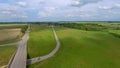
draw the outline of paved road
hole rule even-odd
[[[57,44],[56,45],[56,46],[53,51],[49,53],[49,54],[44,56],[38,57],[32,59],[28,59],[27,62],[28,65],[31,64],[42,61],[54,56],[57,51],[59,50],[60,46],[60,42],[55,31],[53,27],[52,28],[55,38]]]
[[[14,59],[13,57],[13,61],[11,61],[11,62],[8,66],[8,68],[26,68],[27,54],[27,41],[29,38],[29,32],[30,26],[29,26],[25,33],[25,34],[22,39],[22,40],[18,42],[18,49],[16,53]]]

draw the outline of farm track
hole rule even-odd
[[[55,31],[53,27],[52,28],[56,42],[56,46],[53,50],[53,51],[48,54],[44,56],[34,58],[30,59],[27,60],[27,65],[33,64],[37,62],[40,62],[54,56],[59,49],[60,47],[60,42]]]

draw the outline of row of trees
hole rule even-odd
[[[63,27],[74,28],[83,30],[92,31],[100,31],[108,29],[120,30],[120,27],[116,27],[106,26],[99,23],[48,23],[48,25],[62,26]],[[109,24],[109,23],[108,22],[108,24]]]
[[[99,24],[89,23],[52,23],[56,26],[60,26],[64,27],[73,28],[84,30],[91,31],[98,31],[106,29],[108,29],[104,26]],[[50,24],[50,23],[49,22],[49,24]]]

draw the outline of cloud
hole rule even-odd
[[[84,18],[88,17],[91,17],[93,15],[87,14],[80,14],[79,16],[83,18],[86,17]]]
[[[116,7],[120,8],[120,4],[115,4]]]
[[[52,15],[52,14],[56,12],[57,8],[55,7],[44,7],[42,11],[38,12],[38,17],[48,17]]]
[[[8,9],[2,10],[0,12],[0,18],[1,16],[6,18],[8,17],[11,18],[27,18],[28,17],[24,11],[16,10],[17,9],[12,9],[8,8],[10,9],[6,8]]]
[[[100,6],[97,8],[104,10],[111,10],[120,8],[120,4],[113,4],[115,5],[107,6]]]
[[[11,14],[11,12],[9,11],[1,11],[0,13],[3,14]]]
[[[15,12],[15,10],[8,8],[5,9],[0,11],[1,14],[11,14]]]
[[[28,18],[28,16],[21,14],[23,15],[13,14],[12,13],[11,17],[16,18]]]
[[[64,17],[71,18],[77,18],[75,17],[82,18],[88,18],[94,16],[94,15],[87,14],[83,13],[79,14],[75,14],[77,15],[73,14],[68,14]]]
[[[46,7],[45,6],[44,11],[49,12],[53,12],[58,8],[54,7]]]
[[[38,15],[39,19],[41,17],[48,17],[50,15],[44,12],[39,12]]]
[[[113,8],[114,7],[106,6],[99,6],[99,9],[106,10],[112,10]]]
[[[80,7],[87,4],[92,3],[96,3],[100,1],[103,1],[101,0],[73,0],[70,5],[74,7]]]
[[[100,18],[101,20],[103,19],[105,20],[106,18],[103,17],[108,16],[112,16],[109,19],[110,21],[112,17],[113,19],[118,18],[120,18],[120,0],[15,0],[9,1],[11,0],[6,0],[7,1],[5,2],[1,2],[0,5],[0,22],[3,18],[5,19],[9,19],[7,18],[11,19],[12,17],[13,21],[17,19],[15,18],[21,19],[25,18],[26,19],[35,21],[36,20],[40,21],[41,20],[48,20],[46,19],[55,20],[57,19],[62,20],[72,20],[74,18],[75,20],[79,20],[83,19],[84,20],[88,19],[88,20],[92,19],[95,20]],[[2,0],[4,1],[6,1],[4,0]],[[106,19],[108,20],[108,18]]]
[[[20,1],[22,2],[17,2],[13,3],[13,5],[20,6],[20,7],[24,7],[28,4],[25,2],[24,2]]]

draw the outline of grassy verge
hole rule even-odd
[[[45,55],[51,52],[54,48],[56,43],[54,37],[53,33],[51,28],[46,25],[31,25],[30,38],[28,42],[28,59],[35,57],[37,57]]]
[[[8,64],[9,60],[10,60],[16,49],[16,46],[3,46],[5,47],[0,47],[0,67]]]
[[[61,46],[60,49],[54,57],[42,62],[34,64],[29,66],[29,68],[119,68],[120,66],[120,44],[120,39],[113,36],[106,32],[104,32],[98,31],[100,32],[92,31],[84,31],[75,29],[61,28],[56,28],[57,33],[61,42]]]

